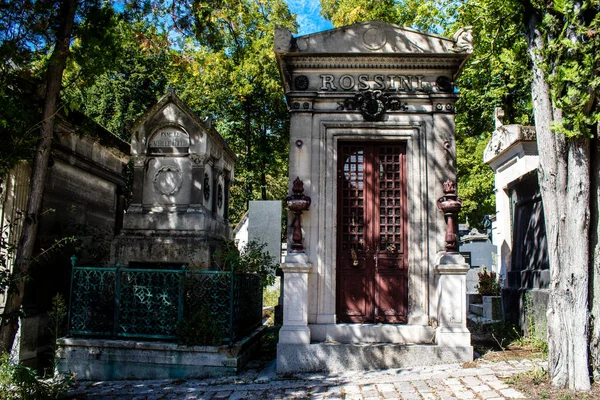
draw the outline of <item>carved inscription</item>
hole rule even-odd
[[[370,75],[363,74],[359,75],[352,75],[348,74],[337,76],[330,74],[320,74],[321,84],[318,90],[327,91],[360,91],[375,90],[398,91],[410,92],[425,91],[424,76],[420,75],[384,75],[380,74]]]
[[[149,148],[189,148],[190,144],[190,140],[188,135],[184,132],[178,130],[172,129],[165,129],[159,131],[153,135],[149,143]]]

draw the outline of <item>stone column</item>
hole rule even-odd
[[[132,198],[130,208],[132,207],[141,209],[142,203],[142,197],[144,181],[145,177],[144,175],[145,157],[140,155],[132,156],[133,160],[133,179]]]
[[[289,253],[286,257],[286,262],[281,265],[284,276],[283,290],[284,296],[283,324],[279,333],[279,344],[310,344],[310,331],[308,327],[308,275],[312,267],[305,252],[298,253]]]
[[[202,193],[204,176],[204,157],[198,154],[192,153],[194,154],[190,154],[190,159],[192,162],[192,176],[190,201],[190,206],[194,208],[201,208],[203,203]]]
[[[456,347],[464,347],[471,346],[471,336],[466,324],[466,274],[469,269],[469,266],[460,254],[452,254],[444,253],[439,256],[434,269],[437,291],[438,308],[437,312],[438,326],[435,337],[436,344],[445,346]]]
[[[223,217],[225,221],[228,221],[229,215],[230,190],[231,180],[231,171],[227,170],[224,170],[224,189],[223,187],[224,194],[223,192],[224,200],[224,210]],[[280,260],[277,261],[280,262]]]
[[[223,168],[218,164],[213,167],[212,187],[213,187],[211,208],[214,214],[215,218],[219,218],[218,195],[218,189],[220,178],[223,174]]]

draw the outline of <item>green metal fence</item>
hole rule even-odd
[[[246,335],[260,325],[262,320],[262,289],[258,275],[236,273],[229,271],[189,271],[184,268],[179,270],[116,268],[73,266],[72,271],[69,317],[69,333],[74,336],[156,339],[177,339],[176,329],[179,323],[192,320],[196,312],[209,316],[213,332],[219,332],[221,342],[232,342]]]

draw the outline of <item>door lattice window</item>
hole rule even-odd
[[[342,212],[342,222],[343,226],[342,239],[342,246],[343,250],[351,250],[362,251],[364,244],[364,177],[365,173],[364,168],[364,151],[362,146],[343,146],[342,153],[345,158],[343,169],[343,180],[342,195],[343,199]]]
[[[392,253],[402,253],[404,249],[402,247],[402,181],[402,164],[401,162],[402,150],[399,146],[383,146],[379,148],[378,158],[379,160],[379,212],[380,216],[379,239],[379,251],[385,251],[386,250]]]

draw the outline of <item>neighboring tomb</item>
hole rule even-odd
[[[546,307],[548,303],[550,276],[543,205],[538,182],[537,170],[539,163],[535,127],[514,124],[503,125],[504,111],[497,107],[495,114],[495,129],[483,155],[484,160],[495,172],[496,216],[492,231],[493,242],[498,246],[498,269],[503,281],[502,293],[505,316],[509,321],[519,325],[525,332],[534,327],[535,332],[527,332],[545,338],[546,332]]]
[[[68,116],[60,113],[56,116],[51,155],[45,182],[34,254],[38,260],[32,266],[26,283],[20,329],[16,340],[15,351],[20,362],[29,367],[48,367],[52,346],[49,330],[48,313],[52,306],[54,296],[59,293],[65,299],[69,299],[71,268],[71,256],[75,253],[84,265],[108,263],[111,240],[120,229],[126,180],[123,173],[129,158],[129,144],[119,138],[79,112],[70,112]],[[0,226],[7,242],[16,245],[20,237],[29,190],[31,170],[30,162],[20,161],[6,176],[0,191]],[[4,298],[0,295],[0,313],[4,305]],[[12,262],[13,253],[7,253],[8,261]]]
[[[231,239],[231,230],[228,220],[229,190],[233,177],[236,156],[212,126],[210,120],[201,121],[171,90],[134,125],[131,143],[131,150],[133,161],[133,193],[131,203],[124,217],[122,234],[116,237],[113,243],[111,256],[113,263],[118,263],[123,267],[180,267],[184,264],[193,269],[210,269],[211,255],[218,251],[224,241]]]

